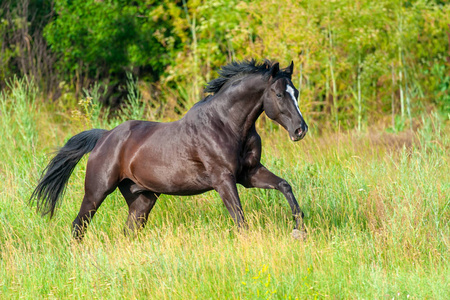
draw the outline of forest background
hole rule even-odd
[[[217,76],[216,70],[230,61],[253,58],[277,60],[285,67],[294,60],[295,68],[293,82],[300,91],[300,105],[308,123],[317,128],[361,129],[381,120],[395,131],[416,126],[413,118],[436,109],[447,120],[450,112],[450,96],[448,92],[450,84],[450,4],[446,1],[352,1],[348,0],[322,1],[317,0],[303,1],[287,0],[281,5],[276,1],[245,1],[227,0],[201,1],[137,0],[133,1],[75,0],[3,0],[0,7],[0,88],[6,89],[14,76],[32,78],[45,100],[71,107],[95,88],[103,105],[117,111],[126,104],[130,93],[129,81],[137,82],[149,118],[175,120],[194,103],[204,97],[203,90],[207,82]]]

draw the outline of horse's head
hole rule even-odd
[[[264,110],[267,116],[281,125],[288,131],[292,141],[297,141],[303,138],[306,134],[308,127],[303,118],[298,105],[298,98],[299,92],[294,86],[291,80],[291,75],[293,71],[293,61],[287,69],[280,71],[278,62],[271,66],[269,83],[263,94],[263,102]]]

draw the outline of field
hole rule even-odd
[[[53,219],[42,218],[27,201],[54,148],[63,144],[69,137],[93,125],[111,129],[121,118],[103,119],[97,109],[84,102],[77,111],[43,101],[26,81],[16,81],[9,94],[0,94],[0,172],[2,187],[0,194],[0,299],[84,299],[88,298],[161,299],[280,299],[331,298],[446,299],[450,293],[450,174],[449,157],[450,143],[449,126],[434,113],[426,114],[416,120],[415,131],[389,132],[383,124],[375,124],[361,131],[318,132],[319,128],[313,127],[305,139],[293,144],[285,131],[267,120],[257,123],[263,139],[263,162],[270,169],[290,182],[304,212],[309,237],[304,241],[295,240],[290,236],[293,226],[289,205],[280,192],[238,187],[249,227],[248,231],[237,231],[226,209],[215,191],[193,197],[161,196],[151,214],[147,226],[136,238],[127,238],[122,233],[127,214],[126,203],[117,191],[108,197],[96,215],[83,242],[78,243],[71,240],[70,225],[78,211],[82,199],[86,157],[75,169],[61,205]],[[122,112],[125,117],[133,117],[133,110]]]

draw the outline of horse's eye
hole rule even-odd
[[[282,96],[282,94],[278,93],[275,95],[279,98],[283,97]]]

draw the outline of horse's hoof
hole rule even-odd
[[[297,240],[306,240],[307,235],[306,231],[302,230],[294,229],[291,234],[292,237]]]

